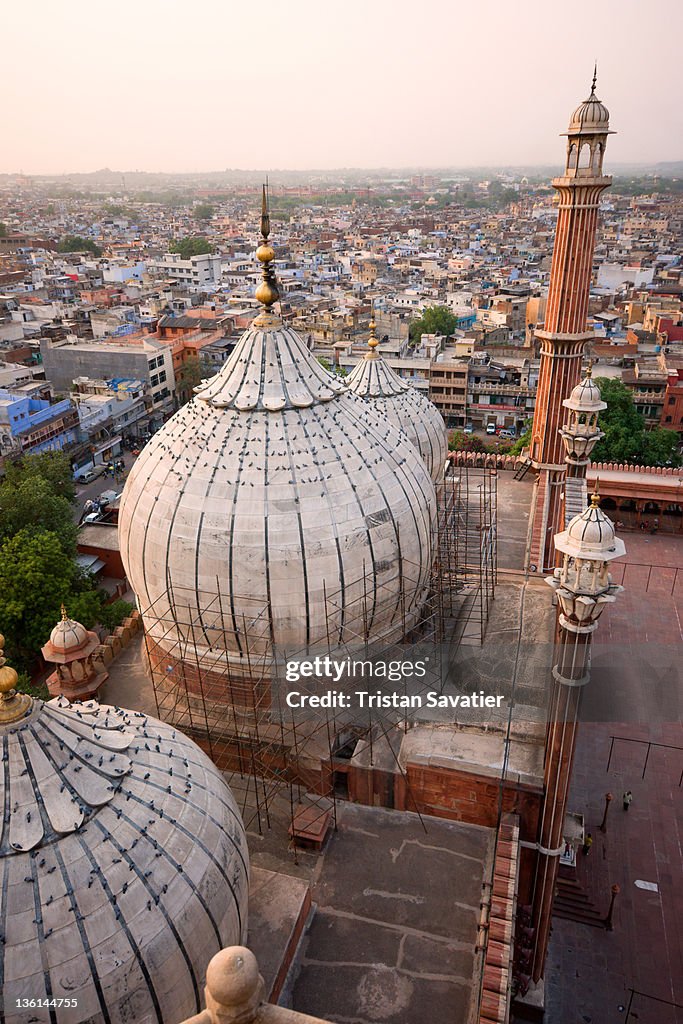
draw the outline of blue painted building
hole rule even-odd
[[[78,437],[78,413],[70,399],[65,399],[52,404],[48,399],[22,394],[21,390],[9,391],[0,389],[0,429],[3,451],[11,450],[35,453],[50,450],[60,450],[68,444],[76,441]]]

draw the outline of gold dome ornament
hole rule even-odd
[[[0,725],[16,722],[25,717],[32,707],[33,701],[29,695],[17,692],[15,688],[18,681],[18,674],[14,669],[7,665],[4,656],[5,637],[0,634]]]
[[[270,313],[272,307],[280,298],[276,277],[271,264],[275,257],[275,251],[268,241],[270,230],[270,220],[267,196],[267,184],[263,184],[262,189],[262,205],[260,229],[263,241],[256,250],[257,259],[262,263],[262,283],[256,288],[255,297],[266,307],[265,314]]]
[[[373,309],[369,325],[370,331],[370,336],[368,342],[368,347],[369,351],[365,353],[364,359],[375,359],[379,358],[378,354],[376,350],[379,344],[379,341],[376,336],[376,323],[374,317],[374,309]]]

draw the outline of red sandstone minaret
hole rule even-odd
[[[595,74],[590,96],[573,112],[567,134],[567,155],[564,175],[551,181],[558,194],[559,209],[544,327],[535,332],[541,343],[541,363],[530,450],[532,465],[539,470],[534,501],[528,565],[540,574],[556,565],[552,537],[564,528],[563,495],[566,468],[564,450],[560,431],[565,415],[562,405],[580,379],[582,356],[586,343],[594,337],[587,327],[587,313],[600,195],[611,183],[611,177],[603,175],[602,166],[609,125],[609,112],[595,95]]]

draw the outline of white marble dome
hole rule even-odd
[[[591,505],[583,512],[573,518],[568,525],[566,530],[555,537],[555,548],[562,553],[578,559],[601,561],[608,561],[625,554],[625,546],[622,540],[617,537],[614,525],[600,508],[598,496],[593,494]]]
[[[443,417],[429,399],[400,378],[383,358],[377,349],[377,340],[374,336],[374,324],[369,350],[364,357],[353,369],[346,380],[351,391],[366,402],[369,408],[383,421],[390,423],[403,432],[418,450],[436,487],[442,482],[448,452],[447,435]]]
[[[319,364],[296,333],[266,309],[244,334],[219,374],[196,389],[196,396],[155,434],[132,467],[119,507],[120,552],[148,633],[163,648],[188,661],[198,652],[205,667],[228,665],[237,674],[253,676],[253,656],[272,649],[273,643],[297,651],[317,641],[348,642],[362,634],[365,623],[374,639],[398,639],[418,618],[427,593],[437,506],[432,481],[416,450],[391,422],[380,422],[367,405]]]
[[[200,1011],[207,963],[220,948],[246,941],[249,862],[244,828],[232,794],[217,769],[190,739],[154,718],[92,702],[72,705],[60,698],[44,703],[36,699],[23,718],[0,726],[4,770],[0,775],[4,815],[0,823],[2,992],[6,1024],[52,1019],[61,1024],[99,1021],[173,1024]],[[46,1011],[16,1008],[16,999],[76,999],[77,1006]]]
[[[91,634],[84,626],[75,620],[69,619],[64,611],[62,618],[52,631],[50,635],[50,643],[57,652],[64,654],[82,649],[88,643]]]
[[[585,134],[602,134],[609,133],[609,112],[605,105],[598,99],[595,93],[595,87],[596,83],[594,78],[590,96],[580,104],[572,113],[568,130],[570,134],[578,133]]]
[[[569,398],[563,401],[563,406],[570,409],[588,414],[600,412],[607,408],[607,404],[602,400],[601,393],[590,372],[573,388]]]

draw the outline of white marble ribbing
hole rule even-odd
[[[446,430],[443,418],[432,402],[400,377],[378,353],[375,357],[361,359],[345,380],[351,391],[366,402],[381,421],[389,422],[402,431],[418,450],[436,486],[442,479],[448,451]]]
[[[218,949],[246,938],[248,887],[248,858],[245,834],[233,797],[217,769],[189,738],[153,718],[95,704],[71,705],[61,699],[44,704],[38,700],[26,720],[0,729],[5,816],[0,852],[0,984],[7,1024],[25,1024],[30,1011],[15,1007],[18,998],[77,999],[78,1007],[53,1011],[55,1021],[163,1022],[189,1016],[199,1011],[206,964]],[[14,817],[22,824],[16,831],[11,823]],[[17,849],[18,837],[29,848]]]
[[[259,632],[266,648],[271,642],[297,650],[326,636],[325,597],[336,597],[340,610],[332,627],[340,643],[358,635],[367,621],[375,637],[397,637],[404,624],[414,622],[424,601],[431,564],[436,502],[433,484],[415,448],[391,422],[381,421],[369,407],[321,367],[291,329],[275,324],[264,330],[248,330],[224,368],[150,440],[130,473],[120,506],[119,531],[122,559],[149,630],[157,617],[168,620],[157,631],[165,631],[171,618],[193,623],[192,628],[174,627],[164,641],[171,646],[179,640],[189,658],[195,645],[203,657],[227,658],[234,669],[247,671],[244,632]]]

